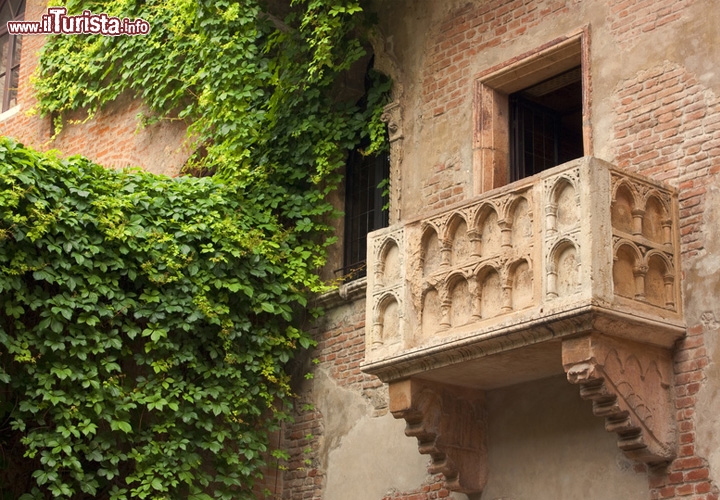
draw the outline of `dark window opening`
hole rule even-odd
[[[583,156],[581,67],[577,67],[568,71],[515,93],[509,95],[510,123],[510,180],[515,181],[538,173],[544,170]]]
[[[5,111],[17,104],[17,97],[19,82],[21,47],[22,49],[22,37],[8,33],[7,26],[7,21],[20,20],[24,18],[25,0],[0,0],[0,96],[2,100],[1,111]]]
[[[347,164],[346,179],[345,209],[344,260],[342,273],[346,280],[355,279],[366,275],[367,233],[387,226],[389,222],[387,206],[388,202],[387,188],[386,184],[389,177],[389,156],[387,152],[376,155],[363,156],[359,150],[354,150],[350,154]]]

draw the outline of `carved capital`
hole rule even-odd
[[[649,270],[649,266],[645,265],[638,265],[633,267],[633,272],[635,276],[645,276]]]
[[[628,458],[642,463],[657,464],[669,462],[676,456],[676,432],[672,396],[670,391],[672,376],[672,362],[670,350],[629,341],[615,339],[594,334],[590,334],[582,337],[565,340],[562,346],[563,366],[571,383],[580,385],[580,394],[582,398],[592,401],[594,415],[604,417],[607,431],[618,433],[618,445]]]
[[[558,209],[558,203],[548,203],[545,207],[546,223],[548,232],[556,232],[557,230],[556,225]]]
[[[512,220],[508,219],[499,219],[498,223],[501,233],[501,245],[506,249],[512,247]]]
[[[386,122],[388,129],[389,141],[391,143],[403,138],[402,125],[402,111],[399,102],[396,101],[389,104],[384,107],[381,117],[381,121]]]
[[[484,393],[480,391],[410,379],[392,383],[389,387],[390,401],[390,410],[395,418],[403,418],[407,422],[405,435],[417,438],[420,454],[429,454],[433,462],[428,470],[432,473],[443,473],[448,489],[468,494],[481,493],[486,484],[488,471],[486,437],[486,422],[484,414]]]

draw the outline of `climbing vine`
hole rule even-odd
[[[61,36],[47,38],[35,80],[40,112],[54,116],[58,131],[69,112],[84,112],[89,118],[122,95],[143,99],[149,109],[142,121],[183,120],[188,124],[188,139],[196,151],[185,169],[202,176],[161,177],[136,170],[110,171],[81,158],[36,153],[6,138],[0,142],[0,445],[6,458],[0,465],[0,480],[12,485],[12,498],[128,498],[249,499],[266,461],[269,433],[288,417],[281,409],[291,395],[285,366],[298,349],[310,347],[313,339],[299,327],[309,294],[326,289],[316,273],[332,240],[326,223],[333,210],[326,197],[336,187],[347,150],[370,137],[370,151],[384,146],[379,115],[389,82],[373,73],[362,106],[339,98],[338,78],[366,54],[361,39],[369,18],[355,0],[239,1],[155,0],[67,1],[68,14],[85,11],[148,20],[152,31],[143,37]]]

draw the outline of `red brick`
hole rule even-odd
[[[675,487],[669,486],[664,488],[663,488],[658,491],[659,497],[660,498],[671,498],[675,493]]]
[[[676,495],[678,495],[683,496],[692,494],[694,490],[693,484],[682,484],[684,485],[679,485],[676,489]]]
[[[694,443],[695,441],[695,437],[694,433],[690,432],[686,432],[688,433],[682,433],[679,438],[680,439],[680,443],[683,444]]]
[[[688,469],[692,469],[704,466],[704,461],[697,457],[693,457],[689,458],[676,459],[673,463],[673,467],[676,469],[682,469],[680,470]]]
[[[706,468],[699,469],[695,469],[685,473],[684,478],[685,481],[696,481],[706,479],[709,477],[709,470]]]
[[[682,482],[683,478],[683,476],[682,472],[674,472],[668,475],[668,482],[671,484],[676,484]]]
[[[709,481],[699,483],[695,484],[695,493],[709,493],[712,489],[712,483]]]
[[[689,457],[693,456],[695,452],[695,447],[691,444],[687,444],[689,445],[684,445],[679,448],[678,453],[680,457]]]

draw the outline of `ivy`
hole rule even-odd
[[[257,224],[257,218],[227,185],[213,178],[172,180],[136,171],[112,172],[79,157],[66,160],[34,153],[5,139],[0,145],[0,226],[2,230],[0,292],[3,304],[0,327],[0,379],[7,385],[3,395],[3,410],[12,407],[12,429],[22,433],[27,456],[40,462],[34,474],[38,486],[55,497],[72,497],[80,493],[117,498],[177,498],[203,494],[206,485],[216,482],[217,498],[235,498],[256,475],[267,447],[267,434],[283,416],[274,404],[289,395],[288,379],[282,368],[299,344],[309,346],[311,339],[289,323],[294,304],[304,303],[296,276],[285,272],[284,261],[294,253],[271,223]]]
[[[335,212],[326,196],[337,187],[347,150],[369,137],[372,151],[384,147],[379,115],[389,83],[375,74],[363,105],[338,99],[337,81],[365,52],[359,37],[368,29],[367,18],[356,0],[310,0],[273,3],[275,10],[259,1],[136,0],[104,1],[67,0],[69,14],[87,11],[147,20],[152,27],[149,36],[48,36],[35,80],[40,112],[54,116],[59,128],[70,112],[84,112],[89,119],[123,94],[143,100],[150,111],[142,121],[184,120],[195,152],[185,172],[202,175],[171,179],[135,170],[110,171],[82,158],[36,153],[5,138],[0,143],[0,420],[4,461],[0,466],[0,479],[8,481],[12,470],[30,470],[28,481],[14,480],[13,492],[24,500],[47,498],[250,499],[269,452],[268,434],[289,416],[282,411],[291,395],[286,366],[299,349],[312,347],[313,339],[299,327],[298,313],[307,307],[308,294],[327,289],[316,273],[332,240],[326,220]]]

